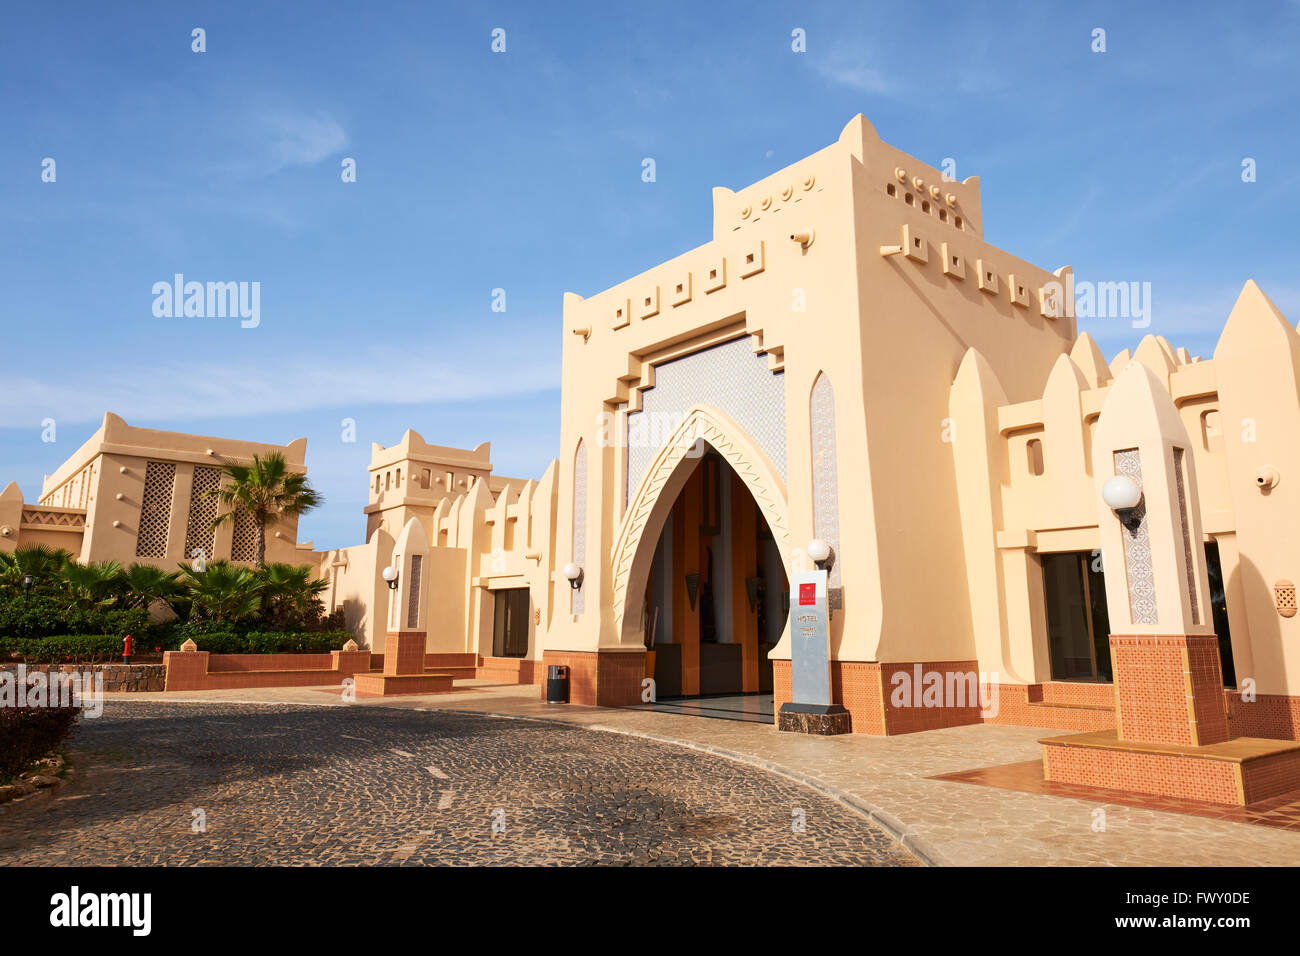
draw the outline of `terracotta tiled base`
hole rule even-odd
[[[549,667],[553,665],[568,665],[570,679],[569,702],[575,704],[609,706],[622,706],[641,703],[642,682],[645,678],[645,651],[544,651],[540,679],[542,697],[545,698],[545,682]]]
[[[407,675],[420,675],[424,673],[425,665],[425,649],[427,641],[426,633],[421,631],[387,632],[383,665],[383,673],[388,676]]]
[[[980,785],[1029,793],[1045,794],[1089,801],[1094,804],[1113,804],[1291,830],[1300,830],[1300,791],[1295,791],[1244,806],[1221,804],[1162,795],[1138,793],[1050,781],[1044,778],[1042,761],[1038,760],[957,772],[938,776],[931,779]]]
[[[367,651],[338,651],[327,654],[289,654],[211,655],[205,651],[179,652],[164,652],[165,691],[183,691],[312,686],[340,686],[344,679],[371,670],[371,654]]]
[[[1228,740],[1229,734],[1217,637],[1210,635],[1152,635],[1130,636],[1111,634],[1110,643],[1114,676],[1118,735],[1120,739],[1192,746],[1215,744]]]
[[[1044,776],[1049,781],[1241,806],[1300,789],[1300,743],[1253,738],[1237,738],[1222,743],[1192,747],[1120,740],[1113,730],[1042,739]]]
[[[355,689],[360,696],[392,696],[443,693],[450,692],[453,687],[453,677],[448,674],[391,675],[387,674],[370,673],[355,675]]]
[[[894,663],[831,661],[831,700],[849,712],[853,732],[877,735],[892,735],[982,722],[978,688],[978,667],[975,661],[908,662]],[[927,706],[924,691],[928,674],[941,674],[945,688],[962,682],[961,706]],[[791,697],[790,660],[773,660],[774,703],[778,711]],[[964,682],[965,675],[975,675],[972,682]]]

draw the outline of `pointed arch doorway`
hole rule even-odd
[[[788,612],[788,582],[779,544],[747,484],[721,454],[706,444],[672,504],[656,543],[646,582],[641,612],[646,645],[653,653],[658,708],[708,716],[772,720],[772,665],[767,654],[780,639]]]

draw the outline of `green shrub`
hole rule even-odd
[[[89,608],[69,606],[67,599],[47,594],[33,594],[26,599],[10,596],[0,599],[0,637],[34,638],[52,635],[83,634],[105,634],[145,636],[151,628],[149,613],[143,609]]]
[[[16,657],[29,663],[48,664],[70,662],[100,662],[120,659],[123,651],[122,640],[118,635],[59,635],[36,638],[0,638],[0,657],[9,658]]]
[[[339,649],[354,636],[349,632],[248,632],[243,634],[230,632],[212,632],[190,635],[200,650],[215,654],[325,653]]]
[[[60,745],[73,731],[80,707],[30,707],[0,706],[0,783],[8,780],[25,770],[29,765]]]

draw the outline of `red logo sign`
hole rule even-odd
[[[816,583],[801,583],[799,586],[799,605],[816,605]]]

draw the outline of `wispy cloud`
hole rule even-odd
[[[312,165],[342,150],[348,144],[348,137],[342,126],[327,113],[322,111],[311,115],[282,113],[262,115],[258,121],[269,145],[269,154],[275,171],[291,166]]]
[[[870,52],[859,48],[852,49],[838,48],[831,50],[826,56],[813,58],[815,71],[828,82],[870,95],[891,96],[897,91],[897,85],[879,63],[874,60]]]
[[[473,401],[529,394],[555,388],[561,377],[558,358],[539,357],[537,342],[494,345],[491,361],[459,362],[455,351],[377,348],[328,354],[302,354],[287,361],[275,356],[187,364],[153,370],[147,375],[127,374],[114,362],[103,362],[81,375],[53,375],[44,380],[21,377],[13,380],[0,410],[0,428],[31,427],[48,416],[60,423],[97,422],[107,410],[128,419],[153,419],[164,413],[169,420],[183,421],[299,412],[327,408]]]

